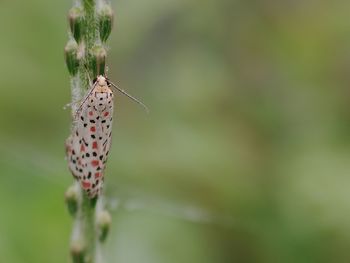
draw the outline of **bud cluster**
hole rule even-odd
[[[110,5],[104,2],[97,6],[94,0],[85,0],[83,5],[74,6],[70,9],[68,14],[69,30],[70,39],[68,41],[65,48],[65,59],[68,70],[71,76],[75,76],[79,71],[79,69],[84,70],[88,69],[90,73],[94,74],[93,78],[99,75],[103,75],[105,70],[106,50],[104,46],[111,32],[114,18],[114,14]],[[92,13],[90,8],[94,8]]]

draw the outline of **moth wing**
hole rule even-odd
[[[103,175],[111,144],[113,112],[113,92],[109,89],[105,92],[97,92],[93,88],[84,99],[76,116],[76,124],[72,134],[67,140],[66,144],[69,167],[73,175],[79,182],[81,186],[87,193],[90,198],[92,198],[99,194],[103,186],[104,177]]]
[[[69,168],[73,175],[78,181],[83,189],[90,195],[91,189],[93,183],[91,179],[92,177],[88,170],[87,154],[89,150],[89,140],[85,140],[88,136],[86,126],[87,128],[86,118],[87,120],[87,104],[83,104],[81,109],[76,116],[75,127],[73,131],[72,130],[72,135],[68,138],[66,143],[68,164]]]
[[[99,94],[91,94],[92,97],[87,100],[86,113],[85,132],[83,133],[84,141],[89,142],[88,152],[88,156],[85,160],[87,164],[86,169],[91,176],[90,181],[92,186],[91,195],[99,194],[103,186],[104,176],[104,172],[111,144],[113,112],[113,94],[109,89],[108,96],[104,97],[102,101],[99,100]],[[95,100],[97,100],[102,104],[100,107],[96,108]]]

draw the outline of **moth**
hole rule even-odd
[[[114,95],[112,87],[133,100],[142,106],[148,111],[147,107],[137,99],[133,97],[108,80],[107,77],[100,75],[94,80],[92,85],[82,100],[75,114],[75,124],[71,134],[66,141],[66,155],[69,169],[74,177],[78,182],[89,198],[94,198],[100,195],[103,187],[104,179],[104,173],[111,145],[112,135],[113,114],[114,104]]]

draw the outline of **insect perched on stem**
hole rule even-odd
[[[78,181],[89,197],[93,198],[99,195],[102,189],[104,180],[104,171],[111,144],[114,94],[111,88],[112,87],[136,102],[148,111],[147,107],[141,102],[127,93],[111,82],[105,77],[100,74],[95,80],[80,104],[75,114],[76,124],[71,134],[66,141],[66,152],[69,168],[73,175]]]

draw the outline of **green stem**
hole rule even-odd
[[[97,39],[97,19],[95,13],[95,1],[91,0],[84,0],[83,3],[85,10],[85,34],[84,38],[85,42],[85,58],[80,67],[84,67],[80,70],[83,72],[87,70],[89,75],[83,74],[81,76],[83,83],[86,85],[85,90],[89,88],[90,83],[89,82],[93,73],[92,65],[93,57],[92,51]],[[92,79],[95,77],[97,76],[93,76]]]
[[[97,239],[96,226],[95,217],[95,213],[96,199],[89,199],[83,190],[82,192],[81,215],[79,219],[81,222],[82,231],[83,237],[85,241],[85,247],[86,251],[85,255],[86,263],[91,263],[95,262],[96,247]]]
[[[91,85],[91,80],[100,74],[104,73],[106,55],[106,51],[100,40],[106,41],[110,33],[113,20],[113,13],[111,8],[105,1],[99,0],[77,0],[74,7],[69,11],[70,38],[66,46],[65,51],[66,63],[71,76],[72,110],[73,120],[80,101]],[[101,263],[101,255],[100,246],[105,240],[110,227],[111,221],[109,213],[103,210],[103,204],[101,198],[90,199],[77,182],[66,191],[66,200],[69,211],[75,219],[73,229],[71,241],[71,254],[74,263]],[[72,131],[75,128],[76,122],[72,121]]]

